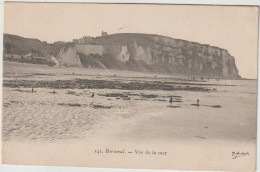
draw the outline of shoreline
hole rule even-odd
[[[110,69],[98,68],[92,69],[84,67],[77,67],[73,66],[69,67],[63,66],[50,66],[42,64],[23,63],[11,61],[3,61],[3,63],[5,63],[24,66],[40,66],[45,68],[54,69],[64,69],[71,70],[75,69],[84,70],[103,71],[108,71],[121,73],[119,72],[127,73],[125,72],[140,74],[146,75],[152,77],[150,78],[158,77],[162,79],[164,77],[168,79],[177,79],[179,78],[187,80],[187,78],[194,77],[197,79],[194,81],[201,81],[201,79],[199,78],[203,77],[205,82],[208,78],[211,80],[215,80],[218,78],[222,80],[241,80],[246,79],[248,78],[224,78],[215,76],[215,77],[206,76],[198,75],[182,74],[172,73],[174,74],[166,73],[156,73],[145,71],[136,71],[126,70]],[[6,65],[3,65],[4,69],[5,68],[4,66]],[[249,80],[251,80],[251,79],[247,79]],[[189,80],[192,81],[194,80]]]

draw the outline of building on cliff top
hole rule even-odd
[[[89,44],[95,44],[95,40],[91,37],[89,36],[83,36],[83,38],[78,39],[74,39],[71,41],[75,44],[80,44],[84,45]],[[108,36],[107,32],[102,31],[101,36],[102,37],[104,38]]]
[[[93,40],[94,39],[89,36],[84,36],[83,38],[77,39],[73,39],[73,43],[78,44],[90,44],[94,42]]]
[[[107,37],[108,36],[107,32],[102,31],[101,37]]]

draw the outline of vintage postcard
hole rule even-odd
[[[109,168],[179,170],[255,171],[256,165],[257,89],[258,25],[259,6],[178,5],[164,4],[109,4],[87,3],[46,3],[4,2],[3,58],[2,115],[2,164],[88,167]]]

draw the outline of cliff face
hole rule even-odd
[[[81,67],[82,65],[82,61],[85,59],[80,59],[81,55],[83,55],[87,56],[95,54],[96,55],[102,56],[104,51],[104,47],[101,45],[68,45],[61,48],[57,56],[57,60],[58,60],[60,65],[72,66],[76,66]],[[88,64],[85,64],[82,66],[86,65]],[[94,64],[90,64],[88,65],[92,65]]]
[[[219,48],[188,41],[175,39],[158,35],[138,34],[113,34],[106,37],[100,37],[94,38],[94,44],[90,45],[79,45],[71,44],[61,45],[58,47],[54,45],[45,46],[41,49],[40,45],[34,48],[39,48],[43,53],[55,55],[61,65],[77,66],[81,66],[85,67],[92,66],[103,68],[127,70],[147,71],[154,72],[174,74],[194,75],[198,75],[206,77],[236,78],[240,78],[235,62],[234,57],[229,54],[227,50]],[[53,51],[59,48],[59,51]],[[12,51],[16,51],[15,49],[11,49]],[[5,50],[11,51],[7,48]]]

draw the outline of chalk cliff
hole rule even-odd
[[[60,65],[76,66],[83,67],[94,66],[98,68],[104,68],[124,70],[130,70],[174,74],[181,74],[190,76],[197,75],[207,77],[236,78],[240,78],[235,62],[235,59],[227,50],[220,48],[189,41],[181,40],[158,35],[140,34],[124,33],[126,34],[114,34],[103,37],[94,38],[92,43],[87,45],[77,45],[70,43],[60,45],[51,45],[47,44],[42,47],[36,43],[34,49],[41,51],[45,55],[51,55],[56,57]],[[14,42],[4,39],[5,45],[4,51],[19,52],[16,48],[9,48],[12,47],[19,47],[21,43]],[[28,45],[31,47],[32,43]]]

